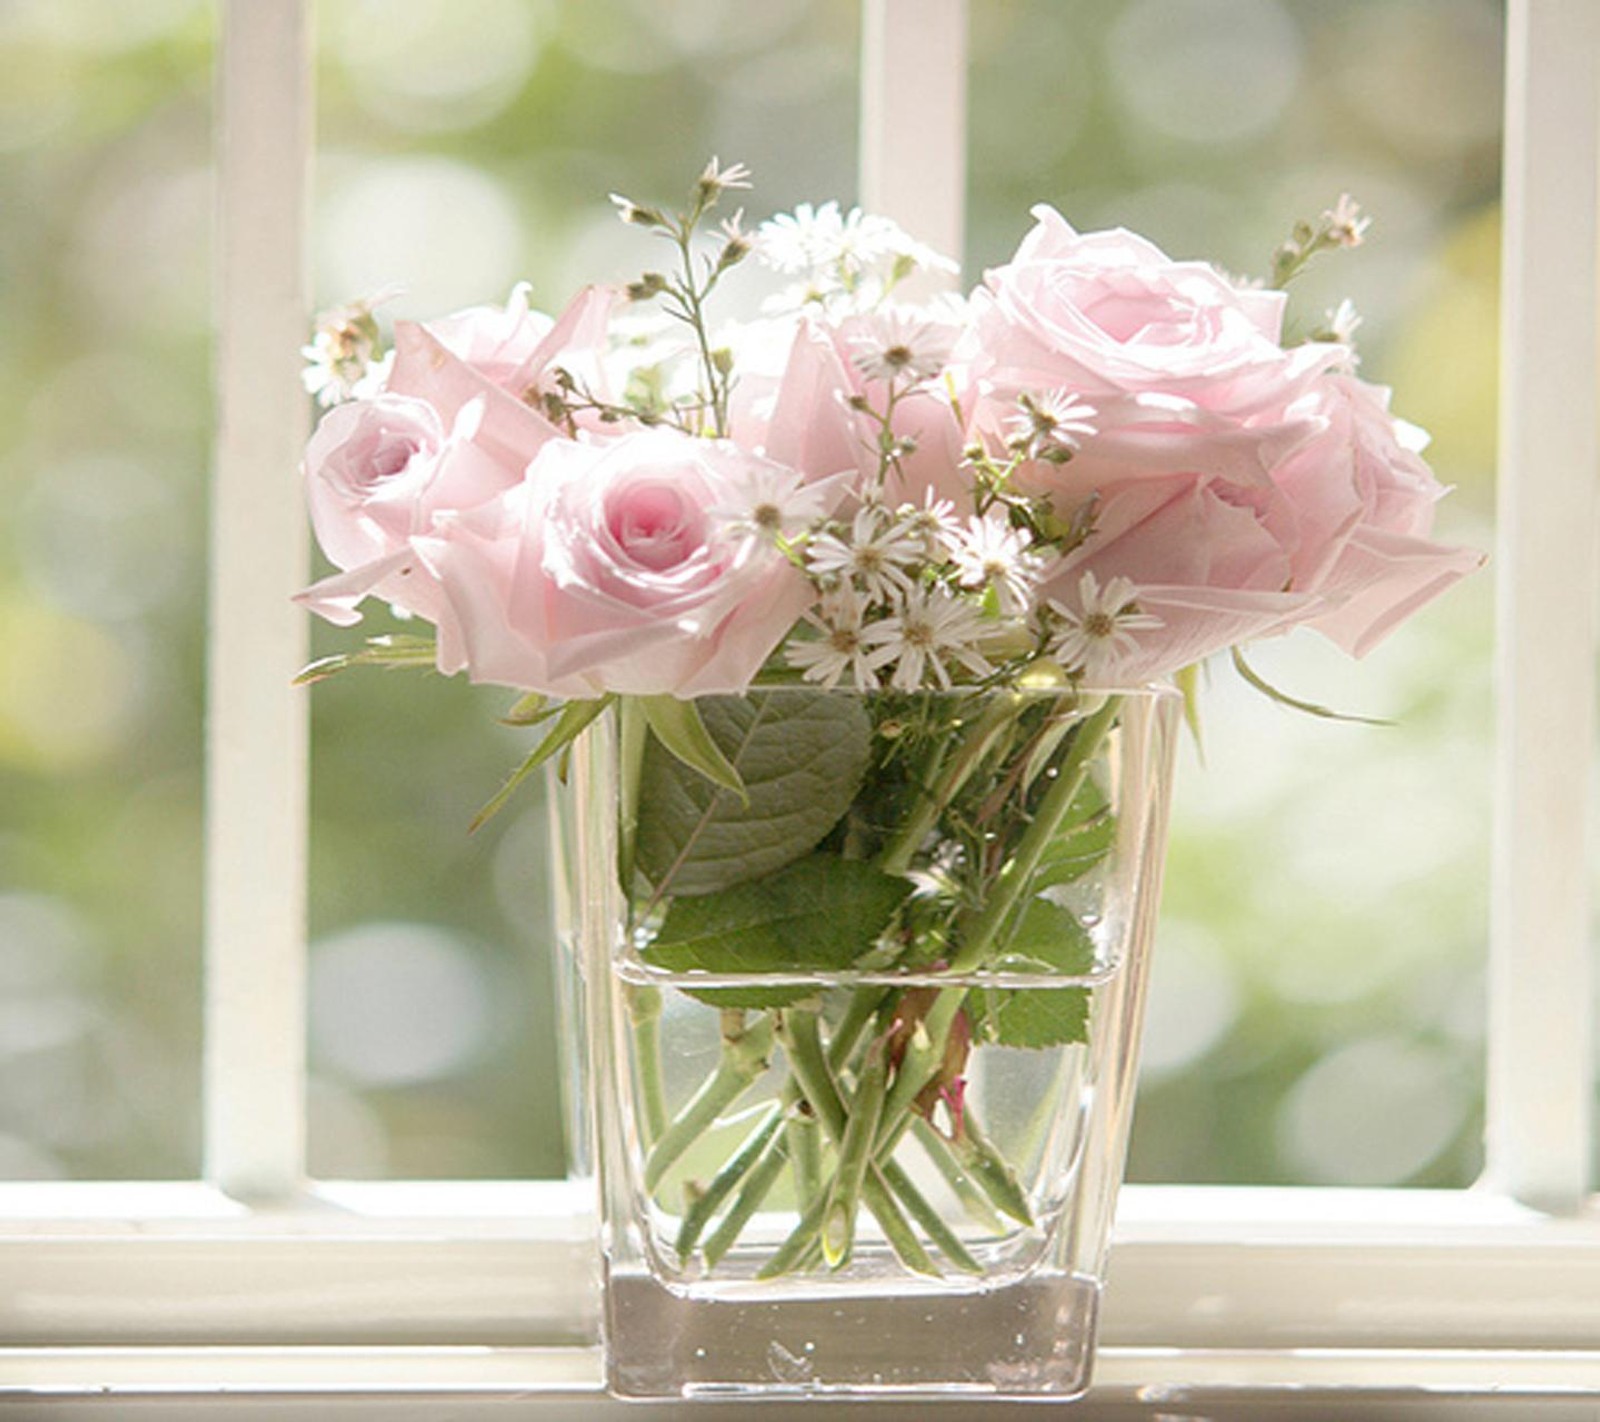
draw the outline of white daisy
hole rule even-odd
[[[892,307],[865,318],[858,330],[849,337],[855,366],[870,380],[892,381],[903,376],[913,382],[930,379],[938,374],[948,362],[956,340],[955,329]]]
[[[1061,618],[1065,627],[1055,644],[1055,657],[1064,667],[1076,670],[1089,682],[1112,675],[1119,661],[1139,649],[1136,633],[1158,629],[1163,625],[1161,619],[1137,610],[1135,585],[1128,578],[1116,575],[1101,589],[1093,571],[1084,570],[1078,586],[1078,607],[1074,608],[1052,598],[1049,605]]]
[[[982,517],[971,517],[951,552],[961,586],[973,589],[993,587],[1003,616],[1017,616],[1027,611],[1032,604],[1033,591],[1044,563],[1040,555],[1032,551],[1025,532],[1012,527],[1004,516],[991,513]]]
[[[698,180],[698,188],[708,201],[713,199],[726,189],[747,189],[751,187],[751,172],[745,164],[736,162],[725,169],[721,168],[719,158],[712,156]]]
[[[1008,450],[1027,458],[1061,460],[1078,449],[1083,439],[1092,436],[1096,431],[1094,420],[1098,410],[1063,388],[1043,393],[1023,392],[1017,399],[1018,412],[1006,421]]]
[[[868,625],[860,636],[871,647],[887,653],[882,662],[895,661],[891,685],[898,690],[913,691],[922,687],[929,676],[938,687],[946,690],[953,684],[947,659],[957,662],[975,676],[987,676],[994,670],[975,646],[986,626],[981,612],[971,601],[955,596],[943,587],[910,589],[896,613]]]
[[[862,627],[865,605],[859,594],[847,584],[824,595],[816,611],[803,613],[803,620],[820,634],[816,639],[790,642],[785,651],[790,665],[803,670],[804,679],[832,690],[848,671],[857,690],[863,692],[880,689],[876,668],[892,655],[883,648],[873,649],[862,638]]]
[[[1361,245],[1367,231],[1371,225],[1371,218],[1363,215],[1359,205],[1349,194],[1341,194],[1333,208],[1324,212],[1321,220],[1331,240],[1341,247],[1351,248]]]
[[[802,473],[776,461],[749,459],[740,462],[736,475],[720,479],[716,502],[707,511],[712,517],[723,522],[726,531],[737,538],[791,538],[824,517],[836,497],[833,479],[809,483]]]
[[[811,572],[819,578],[855,579],[870,598],[888,602],[898,593],[908,592],[913,584],[906,570],[916,566],[923,558],[923,540],[896,521],[890,520],[880,505],[866,505],[856,512],[848,539],[826,531],[809,540],[805,556]]]
[[[759,225],[755,240],[757,254],[764,264],[781,273],[803,275],[834,263],[844,249],[844,218],[836,201],[830,201],[817,208],[808,203],[799,204],[792,213],[778,214]],[[859,210],[851,214],[859,221]]]
[[[953,501],[938,497],[933,489],[925,490],[922,506],[903,504],[896,510],[896,519],[901,527],[922,540],[924,556],[929,562],[942,562],[948,558],[963,536]]]
[[[828,269],[849,286],[874,269],[883,267],[885,276],[899,262],[915,270],[958,271],[957,264],[909,236],[892,220],[853,208],[846,214],[831,200],[817,207],[800,203],[792,214],[778,214],[761,225],[756,236],[756,253],[766,265],[784,274],[813,276]]]

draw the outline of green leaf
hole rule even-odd
[[[1088,990],[1080,987],[1042,986],[1038,988],[997,991],[985,1008],[996,1041],[1002,1045],[1019,1048],[1040,1049],[1078,1044],[1088,1041]]]
[[[601,714],[615,698],[610,694],[596,699],[566,702],[550,731],[476,815],[469,828],[470,833],[477,831],[501,809],[530,774],[554,755],[567,748],[588,725]]]
[[[433,639],[403,634],[390,634],[370,639],[365,647],[357,652],[336,654],[321,658],[309,664],[294,679],[294,685],[310,685],[356,666],[379,666],[392,669],[401,668],[432,669],[436,664],[436,649]]]
[[[997,966],[1015,971],[1040,970],[1042,982],[1037,988],[993,989],[976,995],[993,1038],[1003,1045],[1039,1049],[1087,1041],[1089,994],[1085,987],[1051,985],[1055,977],[1084,975],[1093,969],[1095,952],[1091,938],[1075,913],[1049,899],[1037,896],[1027,902]]]
[[[847,971],[870,949],[912,887],[908,880],[885,874],[867,862],[818,853],[763,878],[744,881],[722,891],[673,899],[656,938],[640,953],[647,964],[672,971],[713,973],[720,975]],[[765,1007],[779,1005],[811,995],[811,987],[751,986],[697,991],[694,995],[722,1006]]]
[[[1092,938],[1074,911],[1045,897],[1034,897],[1026,903],[998,961],[1000,967],[1039,965],[1056,975],[1077,976],[1090,972],[1094,967],[1095,950]]]
[[[871,723],[859,699],[818,691],[784,691],[706,698],[699,703],[704,727],[744,782],[747,798],[743,804],[652,742],[646,749],[640,775],[634,866],[661,894],[706,895],[773,872],[811,852],[848,811],[865,775],[871,748]]]
[[[667,695],[637,698],[637,702],[653,734],[679,761],[716,785],[733,792],[744,800],[747,794],[739,772],[708,733],[696,704]]]

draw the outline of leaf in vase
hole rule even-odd
[[[742,780],[747,800],[710,782],[650,738],[640,772],[634,866],[661,895],[707,895],[771,873],[811,852],[845,814],[861,785],[870,754],[871,724],[864,706],[855,697],[819,692],[789,691],[705,698],[698,703],[704,728]]]
[[[884,873],[864,861],[816,853],[764,878],[742,882],[719,892],[673,899],[655,939],[640,954],[648,965],[673,971],[742,974],[846,971],[870,949],[912,887],[908,881]],[[694,995],[721,1006],[769,1007],[810,996],[812,987],[754,987],[699,990]]]
[[[1055,977],[1087,974],[1094,967],[1095,951],[1092,940],[1075,912],[1046,898],[1036,897],[1028,901],[996,967],[1013,971],[1040,971],[1041,983],[1037,988],[997,989],[974,995],[995,1041],[1007,1046],[1037,1048],[1076,1044],[1087,1040],[1088,994],[1087,988],[1049,985]]]

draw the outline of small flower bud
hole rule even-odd
[[[653,299],[667,289],[668,281],[661,273],[647,272],[638,279],[627,284],[625,291],[630,301],[641,302]]]
[[[618,194],[611,194],[610,199],[616,208],[620,218],[624,223],[649,227],[662,227],[666,225],[665,220],[658,210],[637,204]]]

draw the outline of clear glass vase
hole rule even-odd
[[[1057,690],[858,695],[785,688],[697,702],[705,730],[742,780],[742,792],[716,785],[675,755],[630,710],[595,724],[575,746],[555,801],[561,938],[580,989],[573,1010],[583,1057],[579,1134],[599,1175],[607,1381],[615,1394],[640,1398],[836,1394],[1074,1397],[1087,1387],[1112,1211],[1125,1155],[1149,948],[1160,879],[1178,696],[1161,690],[1095,695]]]

